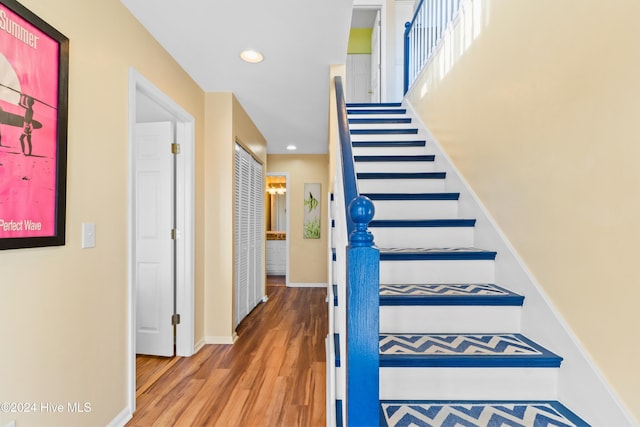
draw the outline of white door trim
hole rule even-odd
[[[381,66],[380,71],[380,79],[379,83],[380,87],[380,102],[387,102],[387,86],[389,85],[389,81],[387,59],[387,21],[386,17],[387,11],[386,2],[382,0],[354,0],[353,5],[353,9],[376,9],[380,11],[380,21],[381,19],[380,34],[381,43],[380,50],[380,62]]]
[[[290,199],[289,195],[290,191],[290,178],[288,172],[268,172],[265,176],[284,176],[286,181],[286,186],[287,190],[285,194],[286,217],[285,226],[286,237],[285,250],[286,254],[285,261],[285,283],[288,288],[290,285],[290,218]]]
[[[177,327],[176,350],[177,356],[191,356],[194,352],[194,283],[195,235],[194,231],[195,219],[195,180],[194,176],[195,166],[195,119],[181,107],[133,68],[129,69],[129,97],[128,101],[129,113],[128,140],[129,138],[128,231],[128,302],[127,306],[128,320],[127,374],[128,378],[128,404],[131,415],[136,409],[136,399],[135,309],[134,268],[135,242],[132,230],[134,188],[132,179],[134,138],[135,132],[137,94],[144,94],[172,116],[176,124],[176,142],[181,143],[181,152],[177,159],[176,177],[177,193],[177,220],[178,233],[176,253],[177,293],[176,298],[177,310],[181,317],[181,322]]]

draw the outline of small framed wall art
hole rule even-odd
[[[69,40],[65,36],[16,1],[12,0],[0,0],[0,249],[10,249],[65,245],[67,125]]]
[[[304,239],[320,239],[321,226],[321,222],[320,218],[321,214],[321,183],[304,183],[304,216],[303,220],[304,232]]]

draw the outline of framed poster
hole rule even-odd
[[[0,0],[0,249],[8,249],[65,245],[66,174],[68,75],[69,42],[66,37],[14,0]]]
[[[317,183],[304,183],[304,212],[303,219],[304,233],[303,235],[304,239],[320,239],[321,226],[320,215],[321,209],[320,205],[321,195],[321,184]]]

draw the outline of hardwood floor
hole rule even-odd
[[[259,304],[237,328],[238,338],[234,345],[207,345],[191,358],[156,358],[139,356],[137,360],[137,410],[127,426],[245,426],[249,427],[284,426],[326,426],[325,401],[326,370],[325,365],[325,341],[328,326],[325,288],[288,288],[270,279],[267,288],[268,302]]]

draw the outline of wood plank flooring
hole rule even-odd
[[[325,401],[326,370],[325,365],[325,342],[328,326],[325,288],[287,288],[270,280],[267,287],[268,302],[260,304],[238,327],[238,339],[234,345],[207,345],[191,358],[156,358],[139,356],[137,362],[137,410],[127,427],[160,426],[236,426],[240,427],[303,426],[326,426]]]

